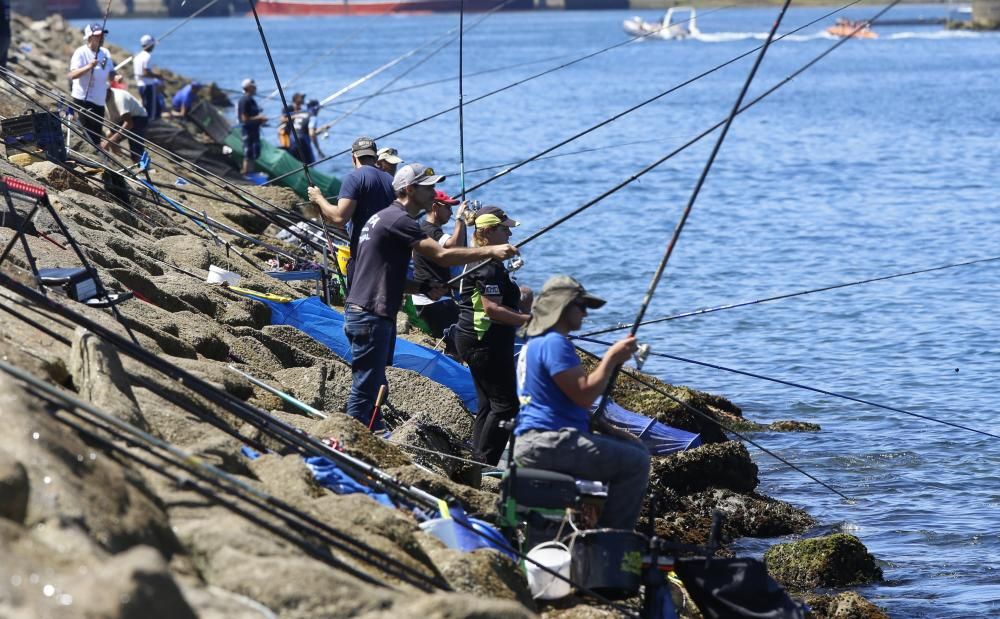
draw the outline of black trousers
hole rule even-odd
[[[448,298],[426,305],[415,305],[416,315],[426,322],[431,331],[431,335],[436,338],[440,338],[444,335],[444,330],[457,322],[459,317],[459,309],[454,299]]]
[[[511,432],[500,427],[501,422],[514,419],[519,409],[519,403],[517,395],[513,345],[487,347],[465,336],[459,335],[456,340],[459,353],[469,367],[477,393],[478,409],[473,428],[473,458],[490,465],[498,464]]]
[[[95,148],[99,148],[100,144],[104,137],[103,130],[103,123],[105,111],[105,107],[97,105],[89,101],[77,99],[72,99],[79,109],[77,113],[81,124],[84,130],[84,136]]]

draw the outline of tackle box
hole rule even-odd
[[[20,116],[0,120],[0,139],[2,139],[7,157],[20,153],[44,153],[45,158],[60,161],[65,161],[67,156],[62,125],[58,116],[50,112],[30,112]]]

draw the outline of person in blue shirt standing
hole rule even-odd
[[[635,337],[624,337],[609,348],[593,372],[586,374],[568,335],[580,327],[588,310],[602,307],[606,301],[588,293],[578,281],[566,275],[557,275],[550,278],[534,301],[526,332],[530,339],[520,352],[517,368],[517,384],[521,407],[516,418],[514,460],[517,465],[560,472],[579,479],[598,480],[609,484],[608,496],[597,525],[601,528],[633,529],[638,520],[649,477],[650,454],[639,439],[612,425],[602,416],[593,421],[596,432],[591,431],[591,406],[602,395],[616,367],[627,361],[637,348]]]

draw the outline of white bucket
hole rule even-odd
[[[530,561],[525,561],[528,583],[534,599],[553,600],[563,598],[571,593],[572,588],[569,582],[555,577]],[[568,579],[570,575],[571,554],[568,548],[562,543],[553,541],[540,544],[531,549],[527,554],[527,558],[532,560]]]
[[[210,265],[206,282],[211,283],[225,283],[229,285],[236,285],[242,277],[239,274],[225,270],[214,265]]]

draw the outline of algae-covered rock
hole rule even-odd
[[[882,569],[877,566],[876,561],[856,536],[840,533],[833,535],[776,545],[765,553],[764,560],[772,577],[784,586],[795,589],[851,586],[883,581]]]
[[[739,492],[751,492],[758,486],[758,467],[753,462],[745,446],[741,442],[729,441],[728,442],[703,445],[694,449],[682,451],[663,458],[654,458],[651,464],[650,486],[653,491],[657,489],[670,489],[682,494],[689,494],[710,488],[726,488]]]
[[[802,533],[816,522],[807,512],[782,501],[754,493],[740,494],[724,489],[712,489],[680,498],[679,503],[674,511],[661,514],[656,520],[657,534],[665,538],[680,539],[689,543],[705,543],[709,532],[713,513],[718,510],[724,515],[722,536],[724,541],[744,537],[763,538]]]
[[[883,610],[854,591],[846,591],[833,595],[817,595],[807,596],[805,601],[810,607],[813,619],[889,619],[889,615]]]

